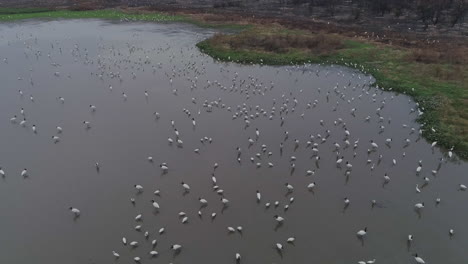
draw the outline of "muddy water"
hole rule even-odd
[[[378,90],[369,86],[373,79],[354,70],[335,66],[280,67],[252,66],[219,63],[199,52],[194,45],[214,32],[182,24],[115,23],[94,20],[70,21],[30,21],[0,25],[0,165],[7,175],[0,180],[0,263],[130,263],[138,255],[143,263],[235,263],[234,256],[237,251],[242,255],[242,263],[356,263],[360,260],[378,259],[376,263],[413,263],[412,254],[417,253],[428,263],[463,263],[468,259],[467,192],[458,191],[460,183],[468,184],[466,176],[467,164],[447,157],[423,139],[418,139],[417,106],[408,97]],[[224,209],[211,181],[213,171],[230,207]],[[149,253],[152,239],[157,239],[158,257],[151,259]],[[168,138],[176,139],[172,119],[184,145],[168,144]],[[121,242],[122,237],[139,242],[139,247],[132,249]],[[368,227],[368,234],[362,242],[356,238],[356,231]],[[227,226],[243,226],[243,233],[228,234]],[[175,243],[183,245],[181,253],[175,256],[169,246]],[[306,147],[308,140],[317,144],[319,160],[313,155],[312,146]],[[414,211],[414,204],[425,201],[425,207],[419,214]],[[277,213],[287,220],[277,228],[274,217]],[[81,216],[75,220],[69,206],[80,208]],[[158,164],[165,162],[170,166],[167,174],[162,174]],[[376,141],[380,148],[369,154],[370,140]],[[250,148],[248,138],[256,139],[255,128],[261,132],[258,139]],[[162,206],[157,213],[150,204],[153,198]],[[425,176],[431,180],[418,194],[415,185],[423,186]],[[208,206],[200,210],[199,197],[207,198]],[[189,223],[181,224],[180,211],[187,213]],[[191,191],[184,195],[181,180],[190,185]],[[265,208],[264,203],[279,201],[279,207]],[[350,146],[345,148],[345,126],[349,133]],[[345,157],[341,169],[336,166],[336,157]],[[137,195],[134,184],[142,184],[144,192]],[[262,193],[262,203],[256,203],[256,189]],[[282,254],[274,249],[276,242],[284,245]],[[241,111],[247,113],[250,126],[246,127]],[[316,182],[315,192],[308,191],[307,184]],[[414,242],[409,246],[406,241],[409,234],[414,234]],[[288,195],[285,182],[294,186],[294,191]],[[354,166],[347,177],[346,160]],[[423,171],[417,176],[416,169],[421,159]],[[20,108],[24,109],[25,127],[18,123],[23,119]],[[294,245],[286,243],[288,237],[296,237]],[[28,169],[29,177],[21,177],[21,170]],[[121,255],[118,261],[112,256],[113,249]],[[351,200],[350,206],[344,207],[344,196]],[[238,163],[236,147],[243,149]],[[295,156],[295,170],[291,169],[291,156]],[[392,180],[384,186],[385,172]],[[144,221],[136,222],[134,218],[141,213]],[[60,142],[54,144],[53,135],[60,136]],[[57,134],[56,126],[63,127],[63,134]],[[83,121],[89,121],[92,128],[86,129]],[[456,236],[449,237],[449,229],[454,229]],[[381,106],[381,121],[375,110]],[[15,114],[18,120],[15,124],[9,121]],[[142,225],[140,233],[134,230],[135,225]],[[96,105],[97,111],[91,112],[89,105]],[[307,175],[306,170],[315,170],[315,175]],[[386,147],[386,138],[392,138],[392,143]],[[204,137],[211,138],[213,142],[199,140]],[[295,149],[294,139],[299,140],[299,147]],[[98,173],[95,167],[97,161],[101,165]],[[156,121],[154,112],[159,112],[160,118]],[[37,133],[32,133],[32,125],[36,125]],[[145,239],[144,231],[149,231],[149,239]],[[157,234],[163,226],[166,233]],[[411,142],[407,147],[404,142],[408,138]],[[335,151],[334,142],[341,144]],[[152,193],[160,189],[159,197]],[[146,159],[153,156],[153,164]]]

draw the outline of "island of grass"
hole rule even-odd
[[[216,34],[212,37],[197,44],[200,50],[218,60],[242,63],[259,63],[267,65],[294,65],[308,63],[338,64],[356,68],[375,77],[377,86],[383,89],[404,93],[414,98],[423,113],[417,121],[423,125],[423,136],[431,142],[437,141],[437,145],[447,149],[453,148],[454,152],[464,159],[468,159],[468,81],[468,47],[453,45],[445,49],[436,49],[430,46],[405,47],[401,45],[386,44],[360,37],[356,37],[324,31],[298,30],[276,24],[258,24],[249,20],[247,25],[245,21],[222,20],[218,18],[209,20],[202,16],[186,14],[169,14],[158,12],[111,9],[82,11],[60,10],[51,10],[39,8],[24,8],[18,9],[0,8],[0,21],[10,21],[36,18],[67,19],[91,18],[162,22],[186,22],[205,27],[244,29],[236,34]]]

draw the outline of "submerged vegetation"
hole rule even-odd
[[[417,101],[422,112],[418,120],[423,126],[423,136],[430,141],[435,141],[447,149],[454,147],[454,151],[463,158],[468,158],[468,86],[466,80],[468,76],[468,48],[463,46],[439,47],[425,46],[409,47],[380,43],[360,37],[354,37],[323,31],[297,30],[274,24],[261,25],[254,22],[232,21],[214,18],[204,19],[186,14],[176,15],[157,12],[119,10],[115,9],[78,11],[64,10],[51,10],[35,8],[14,9],[8,8],[0,8],[0,21],[39,18],[63,19],[94,18],[143,21],[168,22],[186,22],[204,27],[208,26],[221,28],[246,29],[236,34],[216,34],[212,37],[197,44],[202,51],[218,60],[245,63],[256,63],[274,65],[284,65],[312,63],[338,64],[356,68],[366,73],[372,74],[376,79],[376,85],[384,89],[408,94]]]

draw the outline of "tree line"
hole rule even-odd
[[[356,19],[360,18],[363,11],[378,16],[382,16],[390,14],[399,17],[406,13],[414,16],[421,21],[427,26],[431,24],[436,25],[443,21],[453,26],[462,22],[468,13],[468,0],[292,0],[292,5],[308,4],[310,9],[317,7],[324,7],[328,15],[334,16],[338,7],[343,6],[349,6],[350,15]]]

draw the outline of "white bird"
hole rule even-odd
[[[277,222],[280,223],[284,222],[285,219],[282,217],[278,215],[275,215],[274,217]]]
[[[160,205],[154,200],[151,200],[152,204],[152,206],[156,209],[160,209]]]
[[[142,186],[137,184],[138,185],[134,185],[134,186],[138,193],[139,193],[143,192],[143,187]]]
[[[337,167],[338,166],[340,166],[343,161],[343,157],[339,158],[336,160]]]
[[[367,228],[366,226],[363,230],[359,230],[356,234],[357,236],[362,238],[363,237],[367,235]]]
[[[24,171],[21,172],[21,176],[25,177],[29,177],[28,173],[26,168],[22,170]]]
[[[127,240],[124,236],[122,239],[123,244],[126,245],[127,245]]]
[[[415,188],[417,193],[420,193],[421,191],[419,187],[419,184],[416,184],[416,188]]]
[[[183,182],[181,182],[182,187],[183,187],[185,192],[189,192],[190,190],[190,186],[187,184]]]
[[[349,205],[350,203],[350,202],[349,198],[345,197],[344,199],[344,203],[345,205]]]
[[[295,241],[295,237],[289,237],[287,240],[287,242],[293,244]]]
[[[150,251],[149,253],[151,256],[152,257],[156,257],[158,254],[158,252],[153,250],[154,251]]]
[[[241,255],[238,253],[236,253],[235,256],[236,261],[239,262],[240,262],[241,258]]]
[[[208,202],[207,201],[206,199],[200,198],[199,197],[199,201],[201,205],[202,206],[206,206]]]
[[[414,257],[414,258],[416,262],[416,263],[421,264],[425,264],[425,262],[422,258],[417,255],[419,254],[415,254]]]
[[[414,205],[415,209],[419,210],[424,208],[424,203],[417,203]]]
[[[165,173],[168,171],[169,167],[164,163],[160,165],[161,170]]]
[[[0,175],[1,177],[5,177],[6,174],[5,173],[2,167],[0,167]]]
[[[314,189],[316,185],[315,182],[313,182],[309,184],[308,183],[307,187],[309,190],[313,190]]]
[[[183,146],[183,141],[181,139],[177,139],[177,144],[179,147]]]
[[[276,243],[276,246],[277,250],[282,251],[283,247],[283,245],[279,243]]]
[[[79,209],[71,207],[69,207],[69,209],[75,216],[79,216],[81,212],[80,211]]]
[[[61,134],[63,130],[60,126],[57,126],[56,129],[58,134]]]
[[[130,246],[135,247],[139,246],[138,245],[138,242],[136,241],[132,241],[131,243],[130,241]]]
[[[181,250],[182,246],[178,244],[173,244],[171,247],[172,250],[177,251]]]
[[[117,252],[113,251],[112,252],[112,253],[115,258],[119,258],[120,256]]]
[[[384,176],[384,182],[386,183],[390,182],[390,178],[386,173]]]
[[[467,188],[467,186],[463,184],[461,184],[460,183],[459,188],[461,191],[465,191]]]
[[[454,231],[455,230],[451,229],[449,231],[449,236],[453,236],[454,235]]]

